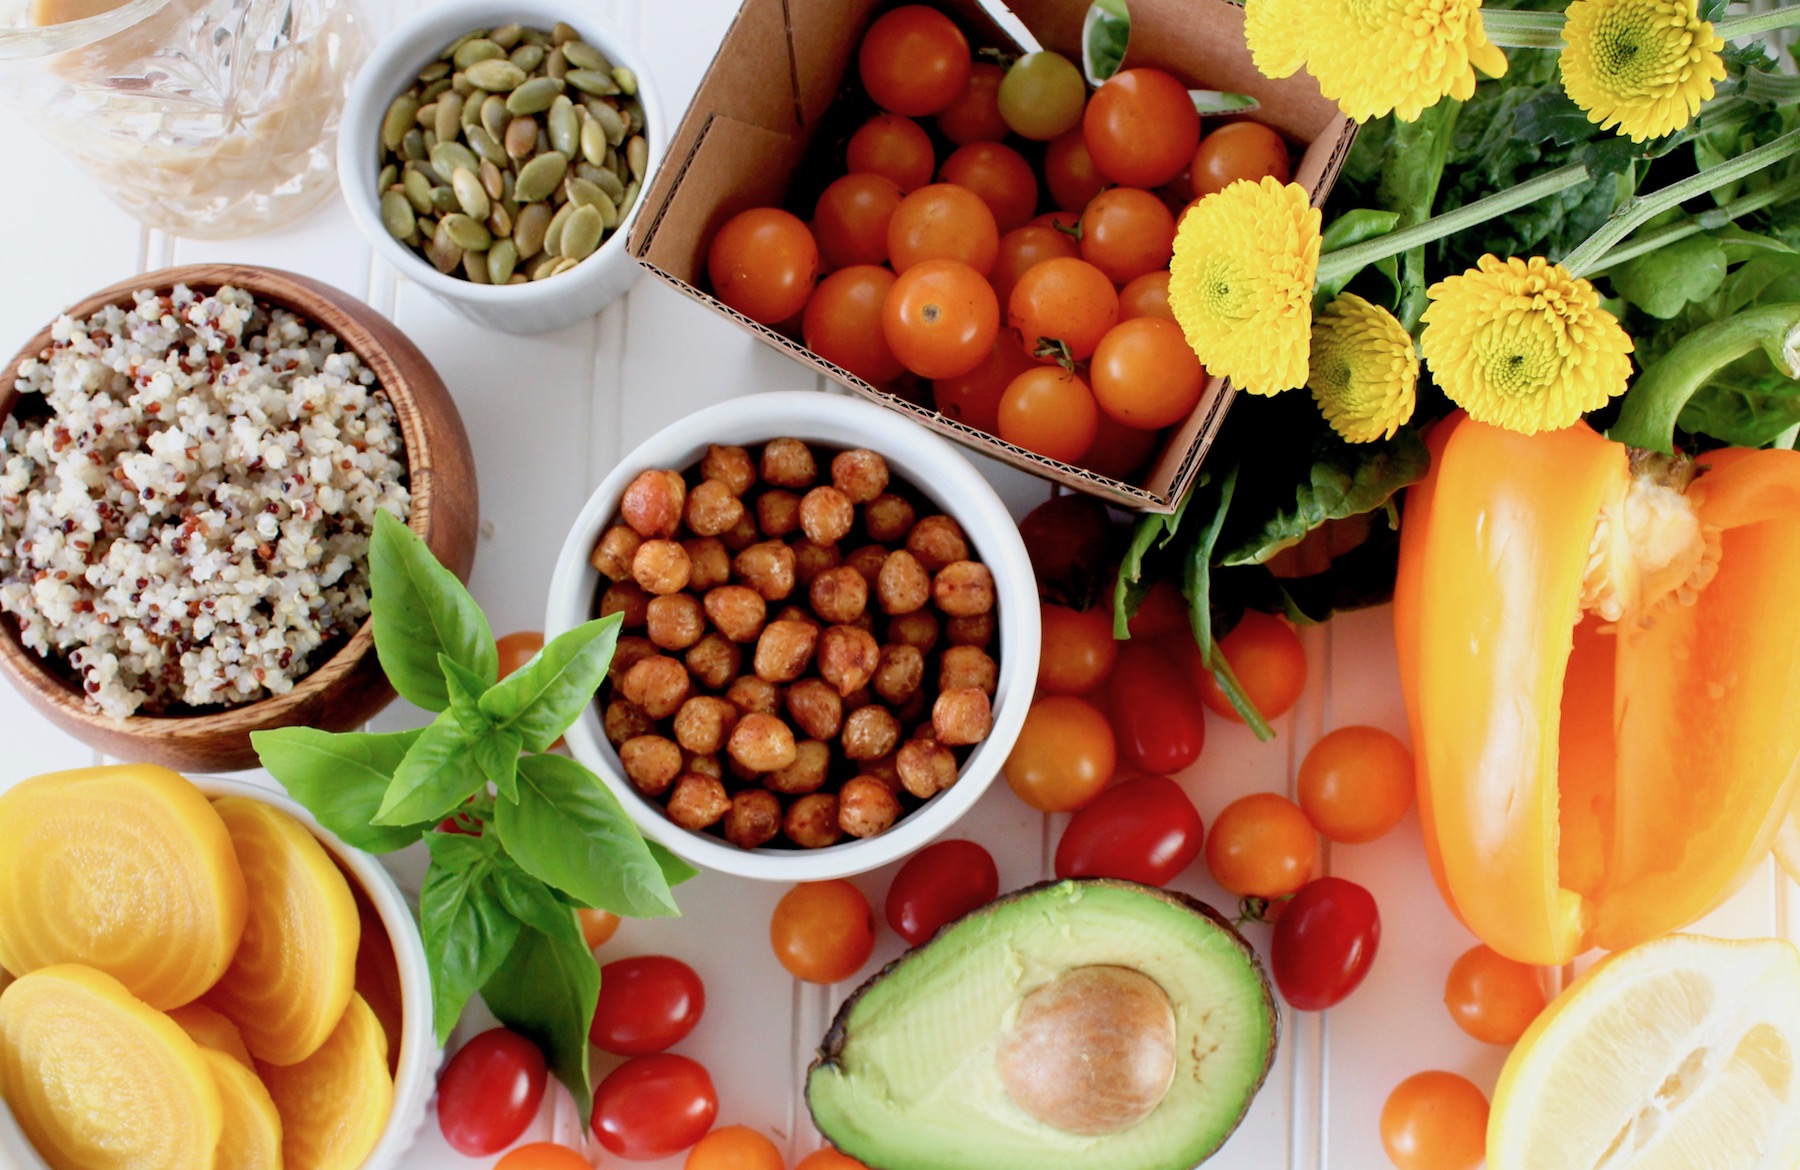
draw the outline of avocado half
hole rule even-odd
[[[1183,894],[1107,878],[1038,883],[997,900],[954,922],[864,983],[841,1007],[809,1071],[805,1094],[815,1125],[839,1150],[878,1170],[1188,1170],[1216,1152],[1242,1120],[1274,1061],[1280,1021],[1263,967],[1252,947],[1212,908]],[[1027,998],[1075,971],[1120,968],[1149,977],[1166,995],[1174,1018],[1173,1068],[1165,1092],[1139,1121],[1111,1133],[1081,1133],[1047,1123],[1019,1106],[1000,1071],[1003,1048],[1016,1044]]]

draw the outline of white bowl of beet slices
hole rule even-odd
[[[819,880],[862,872],[903,857],[938,836],[970,808],[999,772],[1026,716],[1037,672],[1040,613],[1030,565],[1016,526],[993,489],[949,443],[877,406],[805,390],[754,395],[703,410],[664,429],[628,455],[591,496],[564,545],[551,585],[545,635],[553,637],[597,616],[622,614],[618,650],[596,702],[566,733],[570,751],[606,781],[644,834],[697,866],[768,881]]]

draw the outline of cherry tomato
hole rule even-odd
[[[483,836],[483,822],[471,813],[458,812],[440,821],[435,830],[439,832],[476,837]],[[470,797],[464,804],[472,804],[475,797]]]
[[[1274,929],[1270,951],[1272,973],[1281,992],[1291,1006],[1299,1010],[1324,1010],[1342,1001],[1360,985],[1374,961],[1380,938],[1380,919],[1374,898],[1361,886],[1337,877],[1324,877],[1305,884],[1283,908]]]
[[[544,1093],[547,1071],[544,1056],[530,1040],[503,1028],[493,1028],[474,1037],[451,1057],[438,1081],[438,1121],[445,1140],[454,1150],[471,1157],[488,1156],[516,1142],[535,1118]]]
[[[496,645],[498,656],[498,677],[504,679],[523,666],[543,648],[545,641],[544,635],[537,631],[523,631],[505,635],[497,640]]]
[[[1208,866],[1217,884],[1239,896],[1272,899],[1295,893],[1310,880],[1317,855],[1316,835],[1310,823],[1297,805],[1275,793],[1256,793],[1231,802],[1216,818],[1206,846]]]
[[[994,216],[978,194],[952,183],[937,183],[907,194],[889,220],[887,240],[889,258],[896,273],[903,274],[911,266],[929,260],[959,260],[984,276],[992,270],[997,256],[999,235]]]
[[[862,1163],[830,1147],[824,1147],[806,1156],[795,1166],[794,1170],[869,1170]]]
[[[818,247],[804,222],[786,211],[774,208],[753,208],[735,216],[723,225],[713,239],[708,256],[708,270],[715,294],[727,305],[762,324],[778,324],[800,312],[812,292],[819,267]]]
[[[874,947],[874,917],[865,896],[853,885],[842,879],[798,884],[779,901],[771,919],[770,942],[780,963],[795,977],[813,983],[836,983],[848,978],[866,963]]]
[[[1072,235],[1079,231],[1080,210],[1058,210],[1041,213],[1032,220],[1032,225],[1050,227]]]
[[[892,114],[882,114],[870,119],[854,133],[847,144],[846,162],[849,173],[871,173],[883,175],[896,183],[903,193],[909,193],[929,183],[935,170],[935,156],[928,133],[911,119]]]
[[[1083,611],[1046,603],[1041,611],[1041,649],[1037,687],[1040,693],[1079,695],[1087,694],[1107,679],[1118,655],[1118,642],[1113,638],[1111,613],[1097,609]]]
[[[596,949],[611,939],[619,927],[621,920],[617,915],[605,910],[583,908],[576,911],[583,933],[585,943],[590,951]]]
[[[1036,178],[1030,164],[1016,151],[998,142],[974,142],[960,147],[946,159],[940,171],[940,181],[963,187],[979,196],[992,213],[999,232],[1004,233],[1027,224],[1035,213],[1038,195]]]
[[[884,303],[881,326],[892,353],[904,367],[927,379],[947,379],[970,373],[990,355],[999,329],[999,308],[989,283],[967,264],[952,260],[930,260],[913,266],[897,278]]]
[[[1071,493],[1051,498],[1033,509],[1018,525],[1042,599],[1080,609],[1088,607],[1104,585],[1114,577],[1114,550],[1120,534],[1105,506],[1093,497]]]
[[[858,58],[859,74],[864,87],[877,105],[890,112],[915,117],[936,113],[954,104],[967,84],[971,68],[970,48],[964,35],[948,17],[925,5],[907,5],[885,13],[870,26],[861,43]]]
[[[899,377],[904,369],[889,347],[882,325],[884,304],[897,278],[886,268],[870,264],[859,264],[837,270],[820,283],[806,306],[802,321],[802,335],[808,349],[878,387]]]
[[[1239,179],[1257,181],[1271,176],[1284,185],[1291,178],[1287,147],[1277,132],[1259,122],[1243,121],[1221,126],[1206,136],[1195,151],[1189,168],[1194,197],[1199,198],[1222,190]]]
[[[1447,978],[1444,1000],[1453,1020],[1465,1033],[1487,1044],[1515,1044],[1548,1003],[1537,969],[1504,957],[1485,945],[1477,945],[1455,960]]]
[[[1244,693],[1266,719],[1273,719],[1289,711],[1305,689],[1306,669],[1305,651],[1296,632],[1281,618],[1248,609],[1237,625],[1217,643]],[[1234,722],[1243,722],[1210,671],[1204,667],[1196,653],[1194,660],[1201,701],[1214,713]]]
[[[717,1128],[702,1138],[688,1151],[683,1170],[785,1170],[785,1160],[773,1142],[763,1134],[746,1126],[737,1125]]]
[[[571,1148],[547,1140],[525,1144],[510,1150],[495,1163],[494,1170],[593,1170],[592,1165],[586,1157]]]
[[[1172,880],[1191,864],[1201,850],[1204,823],[1179,784],[1158,774],[1125,781],[1100,793],[1093,801],[1075,813],[1057,846],[1054,869],[1058,878],[1107,877],[1161,886]]]
[[[1000,238],[997,259],[990,276],[998,301],[1003,305],[1007,304],[1019,278],[1037,264],[1058,257],[1080,257],[1080,246],[1072,236],[1057,229],[1028,224],[1008,232]]]
[[[997,329],[995,340],[988,353],[976,367],[961,375],[934,380],[932,384],[934,405],[944,416],[991,434],[997,432],[999,403],[1004,391],[1019,374],[1036,367],[1037,363],[1025,355],[1010,331]]]
[[[1149,589],[1128,624],[1130,638],[1152,640],[1190,629],[1190,610],[1187,602],[1176,587],[1166,580],[1157,580]],[[1111,609],[1112,602],[1109,594],[1107,605]]]
[[[1005,72],[1000,66],[985,62],[977,62],[972,65],[966,85],[955,101],[936,115],[936,123],[946,138],[958,145],[979,141],[999,141],[1005,138],[1008,128],[1000,113],[998,105],[998,89]]]
[[[1204,715],[1189,679],[1166,647],[1132,638],[1119,650],[1118,661],[1109,683],[1109,710],[1120,757],[1129,765],[1147,773],[1166,775],[1181,771],[1198,760],[1204,745]]]
[[[933,844],[912,855],[895,876],[886,897],[885,914],[888,925],[910,945],[918,946],[933,936],[944,925],[993,900],[999,891],[997,869],[989,852],[979,844],[965,840],[948,840]]]
[[[1022,137],[1042,141],[1052,140],[1080,123],[1087,96],[1085,80],[1076,65],[1058,53],[1040,50],[1023,55],[1011,67],[1000,84],[997,96],[999,111],[1008,126]]]
[[[1475,1170],[1485,1161],[1489,1103],[1479,1087],[1460,1075],[1444,1071],[1431,1071],[1414,1074],[1395,1087],[1384,1104],[1379,1123],[1384,1149],[1397,1170]]]
[[[639,1056],[664,1051],[688,1035],[701,1018],[705,1003],[704,987],[697,973],[687,964],[670,956],[650,955],[619,959],[602,967],[600,992],[590,1031],[590,1042],[604,1051],[623,1056]]]
[[[1117,422],[1142,429],[1157,429],[1186,420],[1199,402],[1207,375],[1177,324],[1150,316],[1117,323],[1102,339],[1094,354],[1089,368],[1096,400],[1101,409]]]
[[[1119,317],[1121,321],[1146,317],[1155,317],[1171,321],[1175,320],[1168,298],[1169,274],[1166,269],[1146,273],[1130,281],[1119,293]]]
[[[1102,412],[1095,440],[1084,458],[1084,466],[1098,474],[1129,482],[1142,472],[1162,440],[1162,432],[1125,426]]]
[[[1117,322],[1117,295],[1110,280],[1099,269],[1083,260],[1063,257],[1044,260],[1020,276],[1008,299],[1008,322],[1027,354],[1045,361],[1059,361],[1066,347],[1068,359],[1083,361],[1090,357],[1108,330]]]
[[[1001,397],[997,430],[1002,439],[1052,459],[1076,465],[1083,458],[1097,435],[1099,412],[1089,387],[1079,376],[1060,367],[1040,366],[1017,376]]]
[[[1080,698],[1054,695],[1035,698],[1003,771],[1010,787],[1028,805],[1044,812],[1069,812],[1091,801],[1112,779],[1115,763],[1115,747],[1111,728],[1099,710]]]
[[[1043,163],[1047,190],[1058,208],[1078,214],[1102,191],[1107,182],[1095,168],[1082,131],[1078,126],[1052,140],[1046,148]]]
[[[1400,821],[1412,802],[1417,777],[1411,753],[1392,734],[1375,727],[1349,726],[1327,733],[1309,750],[1300,767],[1297,780],[1299,803],[1320,833],[1331,840],[1350,844],[1371,841],[1388,832]]]
[[[1100,269],[1114,284],[1123,285],[1138,277],[1169,267],[1176,227],[1174,217],[1159,197],[1147,191],[1129,187],[1114,187],[1094,196],[1081,215],[1081,257]]]
[[[1151,189],[1173,180],[1190,165],[1200,138],[1200,119],[1185,85],[1168,73],[1148,67],[1120,71],[1107,80],[1089,100],[1082,122],[1086,145],[1100,174],[1116,184]]]
[[[705,1066],[687,1057],[669,1053],[632,1057],[609,1074],[596,1087],[592,1118],[592,1133],[610,1153],[631,1160],[654,1160],[668,1157],[695,1144],[711,1127],[717,1113],[717,1095]]]
[[[887,230],[893,214],[903,199],[899,186],[891,178],[873,173],[852,173],[838,178],[821,193],[815,208],[813,227],[820,253],[829,264],[839,269],[854,265],[880,265],[888,260]]]

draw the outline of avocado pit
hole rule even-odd
[[[1039,1121],[1067,1133],[1088,1136],[1115,1134],[1136,1125],[1157,1108],[1170,1088],[1176,1070],[1176,1020],[1168,995],[1157,982],[1135,969],[1096,964],[1069,969],[1023,998],[1016,1024],[999,1040],[996,1068],[1005,1091],[1020,1108]]]

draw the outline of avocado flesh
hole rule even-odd
[[[1180,895],[1127,882],[1063,881],[1029,888],[974,912],[880,973],[845,1004],[807,1081],[807,1098],[816,1126],[838,1149],[879,1170],[1187,1170],[1217,1150],[1242,1119],[1274,1056],[1278,1023],[1267,981],[1251,948],[1210,909]],[[1170,1090],[1146,1119],[1119,1133],[1087,1136],[1065,1132],[1030,1117],[1009,1098],[996,1071],[997,1045],[1016,1020],[1024,997],[1070,968],[1113,965],[1139,970],[1163,987],[1176,1014],[1177,1064]]]

